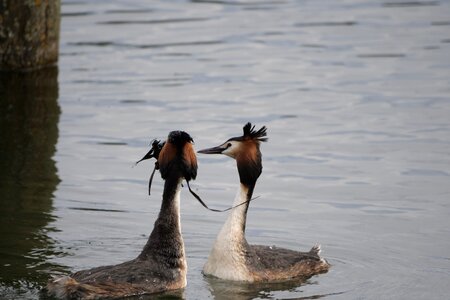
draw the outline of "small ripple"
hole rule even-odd
[[[439,127],[434,127],[419,129],[413,131],[416,133],[432,133],[439,132],[446,133],[450,131],[450,127],[448,126],[441,126]]]
[[[294,162],[298,162],[310,164],[318,164],[326,162],[328,160],[322,159],[311,158],[299,156],[293,156],[285,155],[283,156],[266,158],[267,161],[274,161],[280,163],[288,163],[290,164]]]
[[[346,182],[345,183],[345,184],[350,185],[370,185],[371,183],[363,181],[348,181]]]
[[[108,14],[137,14],[153,12],[155,11],[152,9],[117,9],[115,10],[107,10],[103,13]]]
[[[294,26],[299,27],[328,27],[347,26],[354,26],[358,24],[356,21],[335,21],[337,22],[330,21],[327,21],[323,22],[306,22],[298,23],[294,24]]]
[[[290,114],[286,114],[284,115],[280,115],[279,118],[282,119],[289,119],[298,118],[298,115]]]
[[[73,210],[88,211],[105,212],[129,212],[125,210],[107,209],[93,208],[83,207],[68,207],[68,209]]]
[[[164,57],[189,57],[193,55],[190,53],[177,52],[173,52],[171,53],[161,53],[155,54],[155,56]]]
[[[97,24],[106,25],[123,25],[142,24],[154,24],[175,23],[179,23],[192,22],[205,21],[210,19],[208,18],[174,18],[176,19],[172,19],[150,20],[119,20],[107,21],[97,22]]]
[[[223,41],[219,40],[212,40],[208,41],[200,41],[184,42],[180,42],[161,44],[139,45],[134,46],[137,48],[159,48],[168,47],[187,46],[195,46],[214,45],[223,44]],[[135,45],[130,45],[133,46]]]
[[[283,208],[265,207],[260,207],[254,206],[256,207],[252,207],[252,211],[272,212],[288,212],[291,210],[289,209]],[[256,229],[253,229],[249,230],[255,232]],[[264,230],[264,232],[271,232],[268,230]],[[272,231],[274,232],[279,233],[278,231]],[[252,202],[254,201],[253,199]]]
[[[436,22],[431,22],[431,25],[434,26],[450,26],[450,21],[434,21]]]
[[[86,203],[86,201],[82,200],[65,198],[62,198],[59,200],[70,203],[75,203],[75,205],[82,205]],[[94,205],[101,205],[104,203],[100,202],[92,201],[90,199],[89,204]]]
[[[364,204],[352,203],[343,203],[325,202],[318,202],[320,203],[329,205],[335,208],[342,209],[355,209],[359,210],[363,208],[366,208],[373,205]]]
[[[281,174],[276,177],[283,178],[301,178],[306,180],[323,181],[338,181],[344,179],[344,177],[334,176],[318,176],[310,175],[292,174]]]
[[[253,117],[252,119],[254,122],[263,123],[271,122],[275,120],[286,119],[293,119],[298,118],[298,115],[290,114],[267,114],[269,115],[265,115],[258,117]],[[240,118],[235,118],[235,121],[240,123],[245,122],[246,122],[246,118],[242,118],[238,117]],[[265,97],[269,97],[267,93],[266,95],[259,95],[251,98]],[[272,95],[276,95],[275,93]]]
[[[156,107],[160,108],[167,107],[168,105],[166,102],[158,100],[151,100],[133,99],[124,99],[119,101],[120,104],[131,105],[143,105]]]
[[[192,3],[196,3],[215,4],[225,5],[238,6],[248,6],[263,5],[280,4],[284,4],[287,2],[283,1],[260,1],[262,2],[254,1],[248,3],[246,2],[233,1],[215,0],[191,0]]]
[[[125,100],[121,100],[120,103],[129,104],[142,104],[146,103],[146,100],[137,100],[131,99],[127,99]]]
[[[353,203],[343,202],[339,203],[333,202],[319,202],[325,204],[337,209],[350,210],[357,210],[369,214],[380,214],[384,215],[389,214],[401,214],[414,212],[423,211],[423,209],[412,207],[406,207],[402,206],[400,207],[382,206],[371,204]]]
[[[369,53],[367,54],[361,54],[357,55],[357,57],[362,58],[399,58],[406,57],[406,54],[398,53],[372,53],[374,54]]]
[[[83,72],[87,72],[91,71],[91,69],[82,67],[77,67],[79,68],[72,68],[72,71]]]
[[[186,83],[186,82],[191,80],[191,78],[189,77],[177,77],[175,78],[162,78],[150,79],[142,80],[145,82],[158,83],[173,84],[177,84]]]
[[[63,52],[58,55],[60,56],[79,56],[85,54],[82,52]]]
[[[111,41],[84,41],[68,43],[68,45],[79,46],[84,46],[105,47],[110,46],[119,47],[123,47],[140,49],[157,48],[175,47],[188,46],[201,46],[210,45],[223,44],[223,41],[219,40],[211,40],[207,41],[202,41],[180,42],[167,43],[157,44],[140,44],[135,45],[133,44],[119,43]]]
[[[387,132],[380,131],[360,130],[343,130],[341,131],[337,131],[329,132],[322,134],[318,135],[320,136],[324,136],[345,135],[354,135],[373,136],[381,136],[389,138],[413,138],[413,136],[405,134],[399,134]]]
[[[91,12],[74,12],[70,13],[61,13],[61,17],[74,17],[85,16],[92,15],[95,13]]]
[[[128,145],[127,143],[123,142],[98,142],[95,144],[101,145],[116,146]]]
[[[450,175],[448,172],[443,171],[439,170],[423,169],[410,169],[410,170],[402,172],[401,174],[403,175],[410,176],[430,176],[434,177],[436,176],[449,177]]]
[[[316,48],[320,49],[327,48],[325,45],[317,44],[302,44],[301,47],[310,48]]]
[[[266,32],[263,32],[262,35],[265,36],[276,36],[285,35],[285,33],[280,31],[270,31]]]
[[[340,291],[342,292],[337,292],[321,294],[317,294],[309,296],[301,297],[293,299],[290,300],[303,300],[318,299],[330,296],[335,296],[344,294],[348,292],[349,291]]]
[[[95,42],[69,42],[68,45],[79,46],[97,46],[101,47],[114,45],[116,43],[109,41],[97,41]]]
[[[349,156],[351,155],[346,155],[330,153],[313,153],[312,156],[316,156],[324,158],[329,158],[338,160],[351,161],[378,161],[382,159],[381,157],[373,156],[367,156],[355,155]]]
[[[243,10],[252,11],[267,11],[275,9],[271,6],[247,6],[249,7],[244,7]]]
[[[87,84],[85,83],[92,84],[105,85],[103,84],[109,85],[114,84],[112,85],[123,84],[129,81],[119,80],[73,80],[72,83],[83,84]]]
[[[426,50],[436,50],[441,48],[438,46],[434,46],[434,45],[432,46],[424,46],[423,49]]]
[[[435,6],[439,5],[439,1],[411,1],[409,2],[386,2],[382,4],[382,6],[387,7],[401,7],[399,8],[408,7],[416,7],[431,6]]]

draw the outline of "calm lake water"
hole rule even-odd
[[[332,267],[329,272],[302,282],[260,285],[237,284],[204,278],[200,272],[226,215],[205,211],[186,189],[182,192],[182,226],[188,259],[188,285],[181,297],[189,299],[445,299],[450,290],[450,1],[373,1],[367,0],[327,1],[142,1],[63,1],[59,67],[36,72],[0,75],[0,157],[0,188],[2,208],[0,212],[0,297],[4,299],[37,299],[50,274],[63,274],[100,265],[119,263],[136,257],[144,245],[160,207],[162,179],[156,175],[151,196],[147,196],[147,184],[153,163],[147,162],[132,168],[133,163],[144,155],[152,138],[164,139],[170,130],[183,129],[194,137],[196,149],[214,146],[240,133],[246,121],[268,126],[269,142],[262,145],[264,171],[254,192],[259,198],[250,205],[247,228],[249,242],[305,250],[319,242]],[[238,181],[234,163],[230,158],[199,155],[199,176],[192,186],[212,208],[227,208],[233,201]]]

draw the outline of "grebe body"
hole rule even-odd
[[[99,267],[87,270],[79,271],[70,275],[50,280],[47,286],[48,294],[64,299],[88,299],[119,298],[136,295],[148,294],[184,288],[186,284],[186,277],[187,267],[183,239],[181,234],[180,213],[180,194],[182,179],[188,180],[195,179],[197,172],[197,163],[195,153],[192,146],[192,139],[187,133],[180,131],[175,131],[170,133],[165,143],[153,143],[153,147],[143,159],[155,157],[162,177],[165,181],[161,207],[159,214],[147,243],[138,257],[130,261],[116,265]]]
[[[198,151],[204,154],[224,154],[236,160],[240,180],[240,184],[235,198],[233,206],[245,203],[236,207],[231,211],[225,223],[221,229],[216,239],[207,261],[203,269],[204,274],[227,280],[253,282],[263,282],[282,281],[300,277],[310,277],[317,274],[327,272],[330,266],[320,255],[320,246],[314,246],[309,252],[300,252],[272,246],[249,245],[245,237],[246,218],[250,200],[253,194],[256,182],[262,171],[262,162],[260,148],[260,143],[267,140],[265,126],[257,131],[248,122],[243,129],[243,136],[231,138],[219,146]]]

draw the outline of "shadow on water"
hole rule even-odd
[[[51,265],[47,262],[47,258],[58,254],[54,243],[46,234],[54,229],[49,225],[53,221],[52,210],[53,194],[59,182],[55,162],[53,158],[58,137],[58,123],[60,112],[58,104],[58,67],[53,67],[31,72],[0,72],[0,142],[0,193],[1,197],[0,224],[0,298],[10,299],[36,296],[39,289],[47,280],[48,276],[45,272],[50,269],[63,271],[62,267]]]

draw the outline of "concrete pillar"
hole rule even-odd
[[[19,70],[34,69],[54,64],[58,61],[60,21],[60,0],[0,0],[0,70]]]

